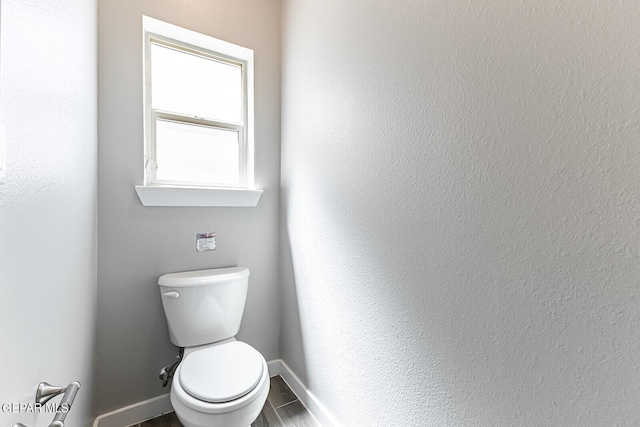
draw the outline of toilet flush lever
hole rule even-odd
[[[179,297],[181,295],[176,291],[172,291],[164,293],[163,292],[163,296],[173,298],[175,299]]]

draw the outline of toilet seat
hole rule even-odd
[[[197,423],[187,424],[183,418],[202,419],[202,425],[208,427],[227,427],[237,425],[245,426],[251,424],[259,414],[266,400],[269,389],[269,373],[266,361],[258,351],[262,366],[262,373],[258,383],[253,389],[243,396],[232,401],[220,403],[211,403],[194,397],[185,391],[180,381],[183,364],[191,354],[195,354],[204,350],[197,350],[188,354],[176,370],[173,379],[170,395],[172,405],[184,426],[198,425]],[[254,417],[253,419],[246,418],[248,422],[236,423],[228,420],[240,416],[245,416],[247,413]],[[215,414],[223,420],[220,424],[213,424],[210,418],[208,418],[209,414]],[[221,347],[230,343],[215,345]]]
[[[242,342],[235,341],[219,345],[190,353],[181,364],[181,368],[178,376],[181,387],[193,398],[210,403],[222,403],[234,401],[250,393],[257,385],[262,377],[264,368],[262,355],[252,347]]]

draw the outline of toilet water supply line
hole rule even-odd
[[[42,405],[57,395],[64,393],[64,395],[56,410],[56,414],[52,422],[48,427],[64,427],[64,422],[67,415],[71,408],[77,393],[81,386],[79,382],[75,381],[66,386],[53,386],[45,382],[41,382],[38,386],[36,393],[36,397],[35,401],[36,405]],[[16,423],[12,427],[27,427],[20,423]]]
[[[166,387],[173,376],[178,366],[182,360],[184,353],[184,348],[180,346],[179,350],[179,354],[176,356],[177,360],[174,364],[169,367],[167,366],[163,367],[160,371],[159,376],[163,383],[162,382],[163,387]]]

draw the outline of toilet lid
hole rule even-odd
[[[252,347],[242,342],[235,341],[225,344],[219,345],[190,353],[181,364],[179,378],[182,388],[193,397],[211,403],[220,403],[232,401],[245,395],[255,388],[263,374],[263,359],[260,353]]]

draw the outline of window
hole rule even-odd
[[[200,189],[253,190],[253,51],[249,49],[144,16],[143,20],[144,34],[144,125],[145,144],[144,153],[144,186],[137,186],[138,195],[152,187]]]

